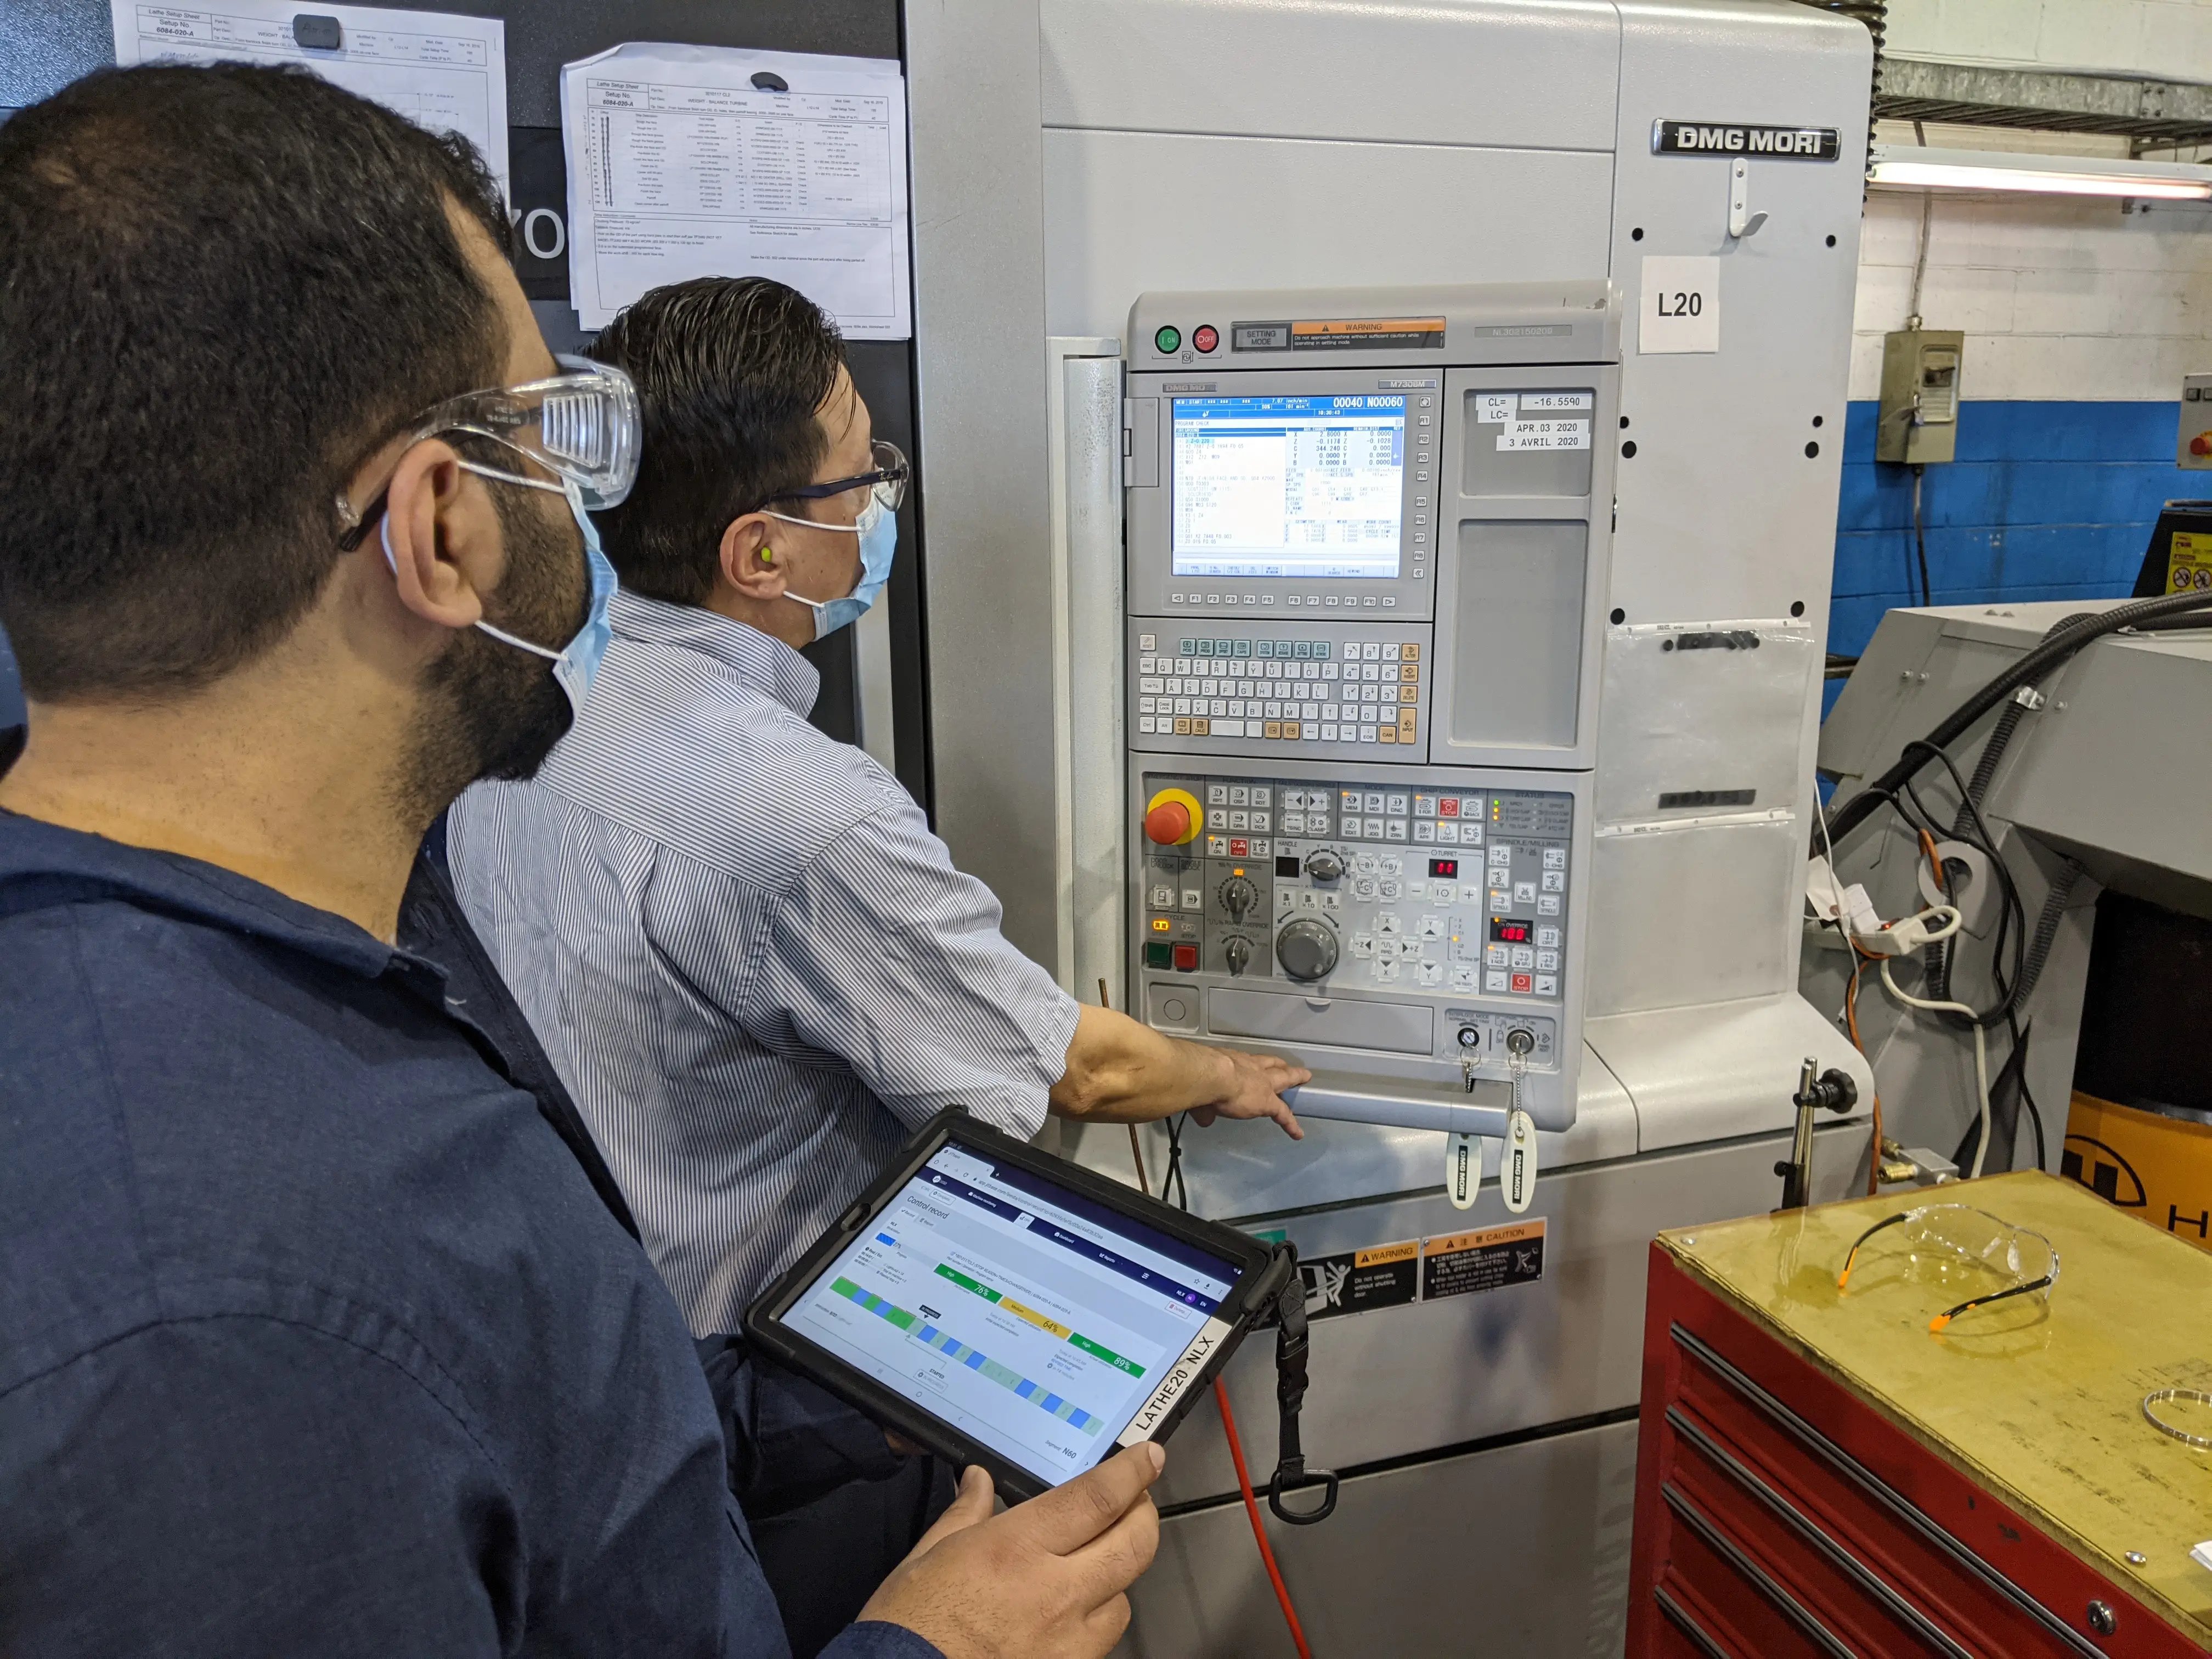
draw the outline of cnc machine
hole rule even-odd
[[[973,28],[911,11],[921,428],[929,491],[931,721],[939,832],[1006,901],[1009,932],[1086,1001],[1100,994],[1172,1034],[1291,1055],[1317,1073],[1297,1100],[1307,1139],[1243,1122],[1140,1137],[1155,1191],[1172,1158],[1192,1208],[1299,1248],[1314,1325],[1305,1452],[1347,1475],[1332,1521],[1273,1535],[1316,1650],[1543,1655],[1617,1650],[1625,1600],[1646,1250],[1655,1232],[1775,1206],[1804,1061],[1872,1081],[1841,1030],[1797,992],[1801,922],[1862,201],[1871,45],[1860,23],[1787,0],[1461,0],[1418,6],[1227,0],[1004,0]],[[1217,1414],[1202,1407],[1176,1440],[1162,1489],[1164,1540],[1122,1650],[1149,1656],[1291,1651],[1249,1539]],[[1525,1214],[1487,1182],[1464,1211],[1446,1196],[1448,1131],[1472,1132],[1491,1174],[1514,1101],[1534,1116],[1540,1175]],[[1255,1465],[1273,1458],[1273,1372],[1258,1346],[1231,1364],[1227,1386]],[[1863,1179],[1863,1109],[1814,1136],[1814,1196]],[[1094,1127],[1065,1135],[1061,1150],[1124,1182],[1139,1178],[1126,1132]],[[1013,338],[1041,295],[1047,354],[1039,422]],[[1042,537],[1012,509],[1034,465],[1048,481]]]

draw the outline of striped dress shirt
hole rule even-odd
[[[638,1220],[643,1241],[696,1334],[735,1330],[748,1302],[819,1236],[922,1121],[951,1103],[1019,1137],[1038,1131],[1075,1027],[1078,1005],[999,933],[1000,906],[986,887],[957,870],[909,794],[872,758],[807,724],[819,676],[797,653],[748,624],[623,592],[612,602],[612,641],[578,722],[532,781],[478,784],[452,809],[447,853],[462,903],[586,1119]]]

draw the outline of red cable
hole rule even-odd
[[[1311,1653],[1267,1536],[1228,1396],[1219,1379],[1212,1385],[1237,1474],[1242,1498],[1262,1559],[1279,1606],[1295,1644],[1300,1659],[1311,1659]]]

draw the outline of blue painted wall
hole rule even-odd
[[[2181,471],[2172,462],[2179,405],[2173,402],[1966,402],[1961,408],[1955,461],[1924,471],[1923,514],[1934,599],[1937,604],[2124,596],[2133,584],[2161,505],[2167,499],[2212,496],[2212,474]],[[1828,650],[1858,655],[1887,608],[1920,603],[1911,525],[1911,480],[1907,468],[1873,459],[1878,404],[1868,400],[1848,405]]]

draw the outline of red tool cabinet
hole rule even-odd
[[[1650,1256],[1628,1650],[1631,1659],[1785,1659],[1789,1656],[2138,1656],[2145,1659],[2212,1652],[2212,1573],[2187,1557],[2191,1543],[2212,1536],[2212,1455],[2160,1435],[2140,1419],[2144,1389],[2212,1358],[2212,1262],[2070,1184],[2037,1174],[1993,1178],[1943,1190],[2052,1237],[2064,1266],[2047,1304],[1986,1310],[1983,1330],[1931,1336],[1925,1292],[1904,1269],[1858,1299],[1837,1294],[1834,1274],[1854,1237],[1905,1202],[1871,1200],[1662,1236]]]

